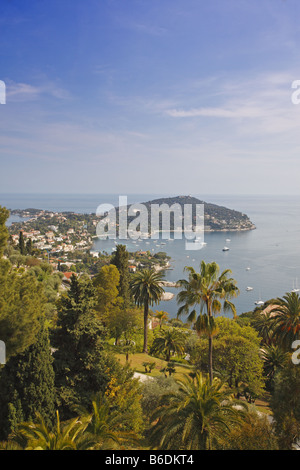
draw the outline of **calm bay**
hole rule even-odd
[[[255,225],[257,229],[244,232],[217,232],[205,233],[204,240],[206,244],[199,250],[186,250],[184,237],[180,240],[142,240],[135,244],[131,239],[119,241],[127,246],[129,252],[140,250],[153,252],[164,251],[171,257],[169,269],[165,271],[165,280],[174,282],[186,276],[184,266],[192,266],[198,271],[201,260],[208,262],[216,261],[222,270],[229,268],[232,272],[232,277],[236,279],[241,294],[234,300],[238,314],[255,309],[255,301],[260,299],[265,300],[283,296],[286,292],[291,291],[298,279],[300,284],[300,196],[232,195],[193,195],[199,199],[246,213]],[[81,213],[94,213],[100,204],[107,203],[118,206],[118,195],[88,194],[81,195],[59,194],[0,194],[0,205],[12,209],[36,208],[57,211],[69,211]],[[153,307],[153,310],[166,310],[171,317],[175,317],[178,308],[175,296],[172,300],[163,302]],[[114,240],[103,240],[95,239],[93,250],[110,252],[115,246]],[[129,204],[148,201],[165,195],[136,194],[127,196]],[[176,288],[166,287],[167,292],[177,293]],[[8,223],[19,219],[12,215]],[[228,251],[222,251],[225,244],[229,247]],[[253,287],[252,291],[247,291],[246,287]]]

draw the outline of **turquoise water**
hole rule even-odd
[[[121,242],[128,246],[128,250],[149,250],[153,252],[166,251],[171,257],[171,269],[166,272],[166,280],[175,281],[186,276],[183,271],[185,266],[192,266],[197,270],[202,259],[207,262],[216,261],[220,266],[221,270],[230,268],[240,290],[240,294],[234,301],[238,314],[252,310],[255,306],[255,301],[259,299],[266,300],[276,297],[280,297],[293,288],[293,283],[298,279],[300,288],[300,197],[282,196],[248,196],[192,195],[199,199],[225,206],[246,213],[257,228],[247,232],[238,232],[206,233],[204,240],[207,244],[200,250],[189,251],[185,249],[185,240],[163,241],[166,245],[155,246],[160,242],[152,240],[143,240],[137,245],[128,240]],[[95,212],[98,205],[104,203],[118,204],[118,195],[7,195],[2,194],[0,198],[0,205],[13,209],[17,208],[24,209],[28,207],[61,211],[73,211],[83,213]],[[175,317],[177,312],[176,298],[153,308],[168,311],[171,317]],[[110,240],[105,241],[95,240],[94,250],[104,250],[109,252],[116,245]],[[142,202],[156,198],[162,195],[128,195],[128,203]],[[225,244],[231,249],[226,252],[221,251]],[[167,288],[167,292],[178,292],[173,288]],[[253,291],[246,291],[247,286],[253,287]],[[230,238],[230,242],[226,242],[226,238]]]

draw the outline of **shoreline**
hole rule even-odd
[[[58,215],[71,216],[75,215],[81,217],[93,218],[95,222],[100,219],[95,212],[86,212],[68,211],[30,208],[25,209],[8,209],[10,213],[10,216],[17,216],[24,220],[24,222],[37,220],[41,216],[53,214],[53,216]],[[241,226],[232,226],[234,227],[226,226],[225,220],[222,228],[211,228],[209,224],[204,224],[204,228],[200,233],[238,232],[254,230],[257,228],[249,218],[245,225],[241,220]],[[183,228],[165,230],[159,229],[152,232],[148,226],[148,232],[142,233],[141,239],[150,239],[156,234],[160,235],[164,233],[174,234],[177,233],[195,233],[196,238],[196,233],[193,228],[187,231],[182,229]],[[101,238],[96,235],[92,235],[92,238]],[[118,236],[118,234],[112,233],[113,236]],[[23,223],[23,221],[19,221],[19,223]],[[129,240],[132,237],[128,236]]]

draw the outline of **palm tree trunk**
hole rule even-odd
[[[147,301],[144,305],[144,339],[143,352],[147,354],[148,354],[148,315],[149,307]]]
[[[212,383],[213,379],[213,346],[212,344],[213,340],[212,336],[209,336],[209,373],[210,383]]]
[[[212,383],[213,379],[213,338],[211,334],[209,334],[209,375],[210,383]],[[211,301],[208,301],[207,306],[207,311],[209,319],[212,318],[211,303]]]

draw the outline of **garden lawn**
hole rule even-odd
[[[168,362],[143,353],[137,353],[129,356],[129,364],[132,369],[139,373],[143,373],[148,376],[157,377],[164,375],[160,370],[167,367]],[[180,365],[174,364],[175,372],[172,376],[176,379],[181,379],[188,374],[193,371],[193,368],[187,364],[188,365]],[[142,363],[146,362],[155,363],[155,366],[150,373],[145,374],[145,368]],[[123,366],[126,362],[125,354],[116,354],[116,357],[120,362]]]

